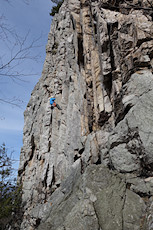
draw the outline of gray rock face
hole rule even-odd
[[[58,204],[53,205],[52,209],[48,210],[48,217],[43,219],[38,229],[45,229],[43,230],[52,229],[64,229],[68,230],[73,229],[89,229],[96,230],[100,229],[109,230],[113,229],[117,230],[128,229],[139,229],[144,215],[146,210],[146,205],[142,198],[133,192],[126,188],[127,183],[125,178],[120,174],[118,175],[104,166],[100,165],[90,165],[87,169],[83,175],[78,179],[72,189],[68,194],[63,195],[62,201]]]
[[[153,185],[153,115],[153,75],[152,71],[153,63],[153,42],[152,37],[153,31],[151,2],[144,0],[140,1],[80,0],[65,0],[60,9],[53,19],[46,49],[46,58],[41,78],[35,87],[33,91],[25,112],[25,119],[23,144],[21,152],[18,181],[23,184],[23,196],[24,214],[20,230],[44,229],[61,230],[91,230],[116,230],[151,230],[153,226],[153,211],[152,207]],[[51,96],[56,97],[56,102],[61,106],[62,110],[52,109],[49,102]]]

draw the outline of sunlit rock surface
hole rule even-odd
[[[35,86],[25,112],[25,121],[23,141],[23,147],[21,151],[19,174],[19,180],[23,185],[23,197],[24,215],[20,230],[32,230],[36,229],[45,230],[139,230],[153,230],[153,224],[153,119],[153,25],[152,20],[153,14],[151,1],[144,0],[140,1],[82,0],[65,0],[58,13],[54,16],[51,27],[46,48],[46,58],[40,81]],[[56,102],[61,106],[62,110],[52,109],[49,103],[50,96],[56,97]]]

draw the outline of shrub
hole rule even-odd
[[[58,13],[60,8],[64,1],[65,0],[60,0],[62,1],[57,2],[59,1],[56,1],[57,5],[52,8],[50,15],[53,16],[57,13]]]
[[[20,212],[21,214],[21,204],[22,186],[18,186],[16,183],[16,178],[14,178],[14,169],[12,168],[13,160],[8,155],[5,146],[5,144],[4,143],[1,147],[0,145],[0,230],[8,229],[5,227],[13,221],[15,221],[15,216],[17,216]]]

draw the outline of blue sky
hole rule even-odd
[[[15,82],[9,78],[3,77],[0,78],[0,98],[11,100],[21,106],[19,107],[21,108],[4,103],[0,102],[0,145],[4,142],[8,148],[8,152],[14,151],[13,155],[15,159],[19,160],[20,150],[22,146],[23,131],[23,127],[24,123],[23,113],[30,98],[31,93],[35,85],[39,79],[43,68],[43,64],[45,59],[45,48],[46,46],[51,23],[51,18],[49,14],[52,7],[52,4],[50,0],[29,0],[29,4],[27,5],[21,0],[10,0],[10,4],[6,3],[5,0],[0,0],[0,15],[4,15],[6,19],[6,23],[12,28],[15,29],[18,34],[23,37],[28,33],[27,45],[31,43],[32,40],[36,39],[41,36],[38,42],[39,47],[35,48],[32,53],[33,56],[40,55],[37,63],[31,60],[27,61],[24,61],[21,65],[17,67],[19,72],[22,71],[25,73],[36,73],[36,76],[29,76],[23,77]],[[12,45],[10,41],[7,48],[7,45],[0,43],[1,55],[3,51],[3,57],[7,59],[10,54],[9,50]],[[14,166],[18,168],[18,163]]]

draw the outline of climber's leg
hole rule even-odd
[[[57,103],[56,106],[59,110],[63,110],[62,109]]]

